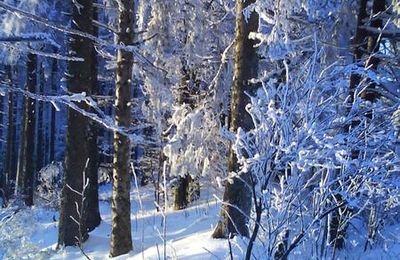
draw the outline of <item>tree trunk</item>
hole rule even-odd
[[[5,144],[4,139],[4,132],[5,126],[4,121],[5,111],[4,106],[5,108],[4,102],[5,104],[6,97],[2,95],[0,98],[0,145],[1,163],[0,174],[1,172],[0,181],[0,189],[3,189],[3,177],[5,168],[6,160],[4,156],[5,149],[3,148],[5,147],[4,144]]]
[[[379,35],[369,36],[366,30],[361,27],[365,25],[368,14],[367,10],[368,6],[368,0],[360,0],[357,22],[357,26],[353,43],[354,48],[353,53],[353,62],[358,63],[362,62],[364,57],[367,59],[364,64],[365,68],[376,70],[380,60],[373,54],[379,51],[380,39]],[[347,216],[349,209],[344,207],[337,210],[332,213],[332,220],[330,224],[329,235],[329,242],[336,248],[341,249],[344,247],[346,230],[347,227],[343,226],[344,219],[340,216]],[[370,26],[376,28],[382,28],[383,24],[382,20],[377,16],[380,12],[384,12],[385,8],[385,1],[378,0],[374,0],[372,7],[372,19]],[[354,97],[357,86],[361,83],[361,76],[353,72],[350,79],[350,104],[354,103]],[[374,102],[378,96],[374,90],[375,85],[372,81],[369,86],[359,95],[364,99],[368,101]],[[340,194],[336,194],[336,199],[338,204],[342,203],[343,199]],[[352,155],[353,159],[358,158],[359,150],[353,150]],[[372,119],[373,110],[369,110],[366,115],[367,117]],[[356,120],[352,121],[352,127],[356,127],[360,122]],[[350,125],[346,130],[346,131],[350,131]],[[373,208],[370,212],[374,212]],[[365,57],[366,54],[370,57]]]
[[[256,49],[253,47],[256,42],[248,38],[250,32],[257,32],[258,28],[259,18],[257,13],[252,12],[246,23],[243,11],[246,7],[255,2],[255,0],[245,0],[247,1],[236,0],[236,19],[235,38],[234,61],[234,79],[232,89],[231,102],[230,127],[232,132],[236,132],[239,127],[246,131],[250,130],[252,126],[252,120],[249,114],[246,112],[245,107],[251,101],[245,93],[254,94],[258,87],[248,83],[249,79],[257,77],[258,69],[258,58]],[[252,203],[251,196],[251,191],[249,187],[251,172],[243,173],[238,177],[233,178],[232,182],[227,181],[224,192],[222,209],[220,215],[220,219],[213,234],[213,238],[225,238],[229,236],[240,235],[245,236],[249,236],[247,225]],[[239,167],[235,153],[231,147],[228,157],[228,172],[239,172]]]
[[[130,214],[131,210],[130,205],[130,196],[131,176],[129,168],[130,152],[130,141],[128,136],[115,132],[114,137],[113,181],[112,208],[112,226],[110,256],[113,257],[127,253],[132,249],[131,226]],[[131,93],[131,83],[133,59],[132,53],[122,50],[118,50],[117,59],[116,82],[115,113],[115,123],[117,127],[125,129],[129,128],[131,123],[131,109],[130,105]],[[120,0],[118,32],[118,43],[124,45],[130,45],[133,43],[134,21],[134,5],[133,0]]]
[[[353,62],[358,63],[356,62],[361,62],[364,53],[367,46],[365,42],[366,31],[360,27],[364,25],[364,20],[368,18],[367,9],[367,4],[368,0],[360,0],[357,22],[357,26],[354,38],[352,43],[354,47],[353,54]],[[361,76],[353,72],[350,79],[350,98],[349,102],[352,103],[354,102],[354,98],[355,90],[361,79]]]
[[[178,175],[176,182],[177,182],[173,190],[173,200],[174,210],[179,210],[187,208],[188,205],[192,202],[196,200],[200,197],[200,182],[199,177],[192,178],[191,175],[187,174],[182,177]]]
[[[14,185],[12,191],[13,193],[15,188],[16,182],[17,170],[19,158],[18,149],[19,151],[19,145],[16,141],[12,141],[11,147],[12,153],[11,159],[10,174],[10,180],[14,182]],[[11,140],[17,140],[17,129],[20,130],[17,125],[17,121],[18,119],[16,110],[19,109],[18,106],[18,97],[15,93],[12,96],[13,101],[13,105],[12,109],[13,117],[14,122],[12,123],[11,134]],[[22,120],[20,127],[21,128],[22,128],[23,122]],[[21,105],[23,102],[23,98],[20,99],[22,100]],[[23,119],[23,115],[21,118]]]
[[[98,176],[99,160],[97,140],[98,138],[98,127],[100,126],[93,121],[90,121],[90,129],[88,137],[89,153],[88,175],[89,181],[89,186],[88,186],[86,199],[87,203],[85,224],[89,231],[93,230],[100,225],[101,219],[99,208],[98,189]],[[92,55],[92,61],[93,65],[92,68],[92,94],[98,94],[97,83],[97,56],[95,50],[93,46]],[[97,37],[98,35],[98,31],[97,27],[93,27],[93,35]],[[97,10],[93,10],[93,19],[97,21]]]
[[[189,173],[186,173],[182,176],[176,177],[176,182],[172,190],[173,194],[173,204],[175,210],[180,210],[185,208],[193,201],[200,196],[200,186],[198,177],[193,179]],[[183,56],[181,59],[182,64],[181,71],[182,76],[181,79],[178,97],[177,96],[177,101],[178,105],[189,105],[192,110],[193,110],[195,106],[194,97],[196,90],[194,85],[195,80],[195,74],[192,70],[191,72],[189,67],[186,63],[186,60]],[[185,36],[187,33],[185,30]],[[196,193],[199,196],[195,196]]]
[[[173,200],[174,210],[180,210],[186,208],[189,203],[188,196],[187,192],[189,188],[190,180],[188,180],[192,178],[187,173],[184,177],[178,176],[176,182],[176,184],[173,190]]]
[[[377,71],[380,60],[375,54],[379,52],[380,48],[381,35],[372,35],[368,37],[367,50],[368,56],[365,67],[374,70],[376,73]],[[376,238],[378,232],[379,218],[378,214],[379,210],[378,211],[379,206],[376,200],[369,209],[368,230],[368,239],[366,245],[366,249],[368,245],[372,246]],[[373,0],[372,13],[373,21],[371,21],[371,27],[383,29],[383,22],[381,18],[382,13],[386,10],[385,1],[379,0]],[[375,82],[371,82],[370,85],[361,96],[361,97],[370,102],[375,102],[378,96],[375,90],[376,86]],[[371,120],[373,117],[373,110],[372,109],[366,114]]]
[[[17,125],[18,124],[14,125],[13,131],[12,140],[16,140],[17,134],[18,131],[20,134],[20,139],[19,146],[16,147],[14,141],[13,144],[13,150],[17,153],[16,160],[16,172],[15,185],[14,192],[16,196],[20,195],[22,191],[23,181],[23,162],[25,156],[24,153],[25,153],[24,146],[25,139],[24,138],[24,131],[23,127],[25,123],[25,113],[23,112],[21,116],[20,123],[20,128],[18,129]],[[17,96],[15,102],[16,109],[15,116],[16,120],[18,120],[18,109],[19,109]],[[25,97],[24,97],[22,101],[22,109],[24,109]],[[14,168],[14,164],[13,162],[13,166]]]
[[[56,111],[53,105],[51,105],[50,128],[50,136],[49,147],[50,145],[49,152],[49,158],[50,162],[56,161],[55,160],[55,148],[56,128]],[[51,95],[56,95],[57,93],[57,67],[58,69],[57,63],[57,59],[53,59],[52,63],[51,76],[52,91]]]
[[[353,53],[353,63],[361,63],[366,47],[365,36],[366,38],[366,31],[361,28],[364,24],[365,20],[368,16],[367,11],[367,4],[368,0],[360,0],[357,21],[357,25],[354,38],[353,37],[352,45],[354,46]],[[340,216],[344,216],[348,213],[345,212],[346,208],[345,207],[335,210],[332,214],[332,218],[329,224],[329,242],[334,248],[341,249],[344,247],[344,237],[346,232],[346,228],[342,226],[344,219]],[[349,93],[350,94],[349,105],[351,106],[355,100],[356,89],[359,84],[361,80],[361,76],[355,73],[353,73],[350,78]],[[335,199],[337,202],[337,204],[341,204],[344,200],[340,194],[335,194]],[[346,127],[345,131],[348,132],[350,131],[351,127],[354,127],[360,122],[354,121]],[[358,158],[358,151],[352,151],[353,158]]]
[[[45,154],[43,151],[43,141],[44,143],[43,135],[44,131],[43,130],[43,111],[44,106],[42,101],[37,100],[38,105],[37,120],[37,136],[36,157],[36,170],[39,171],[43,168],[44,162],[44,158]],[[45,82],[44,73],[44,67],[42,63],[39,69],[40,69],[40,80],[39,93],[37,93],[41,95],[44,94],[44,86]]]
[[[173,204],[175,210],[179,210],[183,209],[187,207],[189,203],[187,194],[189,189],[190,177],[189,173],[185,172],[183,176],[177,176],[176,179],[175,184],[172,190],[173,194]],[[193,109],[194,105],[193,99],[191,99],[190,90],[190,71],[189,66],[187,63],[186,57],[183,55],[181,58],[182,67],[181,68],[181,77],[178,96],[177,97],[177,103],[181,106],[187,104]],[[184,16],[183,21],[183,36],[182,43],[183,41],[183,48],[187,43],[188,34],[186,26],[186,20],[187,12],[184,6],[183,11]]]
[[[7,105],[8,103],[7,120],[8,124],[7,125],[6,143],[5,168],[3,175],[3,207],[7,206],[10,193],[10,178],[12,174],[13,166],[14,148],[13,143],[12,134],[14,127],[14,115],[13,111],[14,105],[14,93],[10,91],[8,94],[8,100]],[[12,84],[12,71],[10,66],[7,66],[6,70],[9,76],[10,84]]]
[[[375,71],[377,71],[380,60],[375,54],[379,52],[380,48],[381,36],[378,34],[374,35],[369,35],[367,43],[367,53],[368,55],[367,60],[365,63],[365,67]],[[383,22],[381,18],[382,14],[386,9],[386,1],[380,0],[373,0],[372,11],[372,20],[370,24],[371,27],[379,29],[383,29]],[[374,102],[378,98],[377,94],[375,90],[376,84],[372,81],[370,85],[361,95],[361,97],[368,101]],[[369,117],[372,118],[372,114],[370,114]]]
[[[22,194],[24,198],[26,206],[33,206],[33,197],[34,175],[35,164],[34,160],[35,132],[35,101],[27,96],[24,96],[24,114],[23,137],[22,147],[23,155],[21,163],[22,163],[22,168],[21,175],[19,175],[22,185]],[[36,93],[37,75],[37,55],[29,53],[27,61],[27,81],[25,90],[31,93]]]
[[[61,198],[60,216],[58,240],[58,246],[68,246],[79,245],[86,240],[88,236],[85,218],[86,211],[82,205],[84,204],[85,196],[82,197],[83,189],[89,176],[86,163],[89,158],[89,119],[73,109],[68,108],[67,115],[66,152],[65,154],[63,186]],[[84,59],[84,62],[70,61],[68,65],[68,69],[67,86],[70,92],[75,93],[86,92],[89,96],[92,91],[92,73],[93,41],[76,35],[72,35],[69,41],[70,51],[76,56]],[[93,15],[93,4],[92,0],[80,0],[78,5],[72,3],[72,28],[86,33],[93,34],[93,29],[92,21]],[[88,110],[87,104],[77,103],[80,108]]]
[[[4,129],[4,119],[3,117],[5,113],[3,113],[4,109],[4,103],[5,97],[1,96],[0,99],[0,108],[1,106],[0,113],[0,121],[1,127],[0,132],[1,150],[0,148],[1,154],[1,162],[0,189],[0,195],[3,199],[3,203],[5,196],[4,191],[5,175],[7,160],[5,156],[4,141],[3,137],[4,137],[3,131]]]
[[[192,178],[189,174],[188,179],[189,177],[189,182],[188,187],[186,192],[187,200],[187,201],[191,203],[192,202],[199,199],[200,197],[200,178],[201,177],[197,176],[194,178]]]

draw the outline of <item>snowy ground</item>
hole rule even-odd
[[[2,221],[0,225],[0,258],[7,259],[84,259],[80,250],[76,248],[56,249],[57,236],[58,212],[36,207],[30,209],[22,209],[10,217]],[[225,259],[229,253],[229,246],[227,240],[212,240],[210,236],[219,214],[220,205],[210,192],[203,192],[201,200],[186,210],[178,211],[169,211],[167,215],[167,254],[170,259]],[[139,201],[136,190],[132,188],[131,196],[132,202],[132,233],[134,250],[129,254],[114,259],[163,259],[162,220],[162,215],[155,210],[153,201],[154,197],[152,188],[139,188],[143,205],[143,213],[140,209]],[[102,219],[101,225],[90,233],[90,237],[84,244],[84,252],[92,259],[108,259],[111,227],[111,209],[110,205],[111,189],[109,185],[100,187],[100,208]],[[13,209],[9,209],[0,213],[1,218],[9,216]],[[240,250],[236,253],[240,254]]]
[[[58,212],[40,207],[34,207],[30,209],[22,208],[15,213],[16,208],[0,209],[0,259],[85,259],[81,251],[72,247],[56,250],[58,216]],[[167,253],[168,259],[230,259],[228,240],[214,240],[210,238],[213,227],[216,223],[219,215],[220,205],[210,192],[203,190],[201,199],[188,209],[180,211],[167,211]],[[134,246],[134,250],[127,255],[121,256],[113,259],[163,259],[162,220],[162,214],[156,211],[153,202],[153,189],[150,187],[140,188],[141,197],[143,204],[143,211],[141,211],[137,191],[133,188],[131,193],[132,205],[132,234]],[[400,259],[400,225],[390,226],[385,229],[384,234],[387,238],[386,243],[379,243],[374,249],[364,252],[364,231],[357,230],[357,223],[351,227],[348,247],[339,253],[338,259]],[[101,225],[92,232],[83,249],[90,259],[108,259],[111,227],[111,211],[110,206],[111,186],[100,186],[100,207],[102,219]],[[242,259],[246,248],[246,242],[239,238],[234,238],[231,242],[233,259]],[[306,259],[315,258],[307,248],[301,246],[293,252],[291,259]],[[264,259],[261,247],[256,247],[254,251],[259,259]]]

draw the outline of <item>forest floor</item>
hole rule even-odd
[[[58,211],[36,206],[31,208],[15,207],[0,210],[0,259],[87,259],[79,248],[72,247],[56,249],[58,226]],[[211,191],[203,190],[200,200],[187,209],[179,211],[167,210],[166,245],[167,259],[231,259],[228,240],[217,240],[211,239],[212,230],[218,219],[220,208],[220,204]],[[133,187],[131,193],[131,204],[132,234],[134,249],[128,254],[113,259],[164,259],[163,230],[163,218],[162,213],[155,210],[154,201],[154,190],[152,186],[139,188],[142,204],[141,208],[137,190]],[[108,259],[110,243],[111,223],[111,185],[100,186],[100,208],[102,219],[101,225],[90,233],[89,239],[83,244],[83,251],[91,259]],[[364,252],[364,240],[361,234],[365,234],[353,225],[349,246],[338,255],[338,259],[400,259],[400,244],[395,242],[378,245],[375,249]],[[246,242],[240,238],[230,239],[233,259],[242,259],[246,249]],[[308,259],[312,257],[306,248],[298,248],[290,259]],[[386,228],[385,235],[391,237],[399,237],[400,231],[400,224]],[[259,259],[266,259],[258,253],[257,246],[254,250]]]
[[[0,259],[85,259],[80,249],[71,247],[56,250],[59,216],[57,211],[35,206],[30,209],[23,208],[19,209],[14,207],[0,211]],[[166,234],[167,238],[166,251],[168,258],[175,259],[224,259],[229,253],[229,246],[227,240],[211,240],[211,233],[218,218],[220,205],[210,192],[204,191],[200,199],[187,209],[179,211],[168,210],[166,217],[167,225]],[[131,203],[132,235],[134,249],[129,254],[113,259],[163,259],[164,252],[163,237],[163,220],[162,213],[155,210],[154,199],[154,188],[150,186],[140,188],[140,198],[142,202],[142,210],[137,190],[133,186],[131,192]],[[100,209],[102,220],[101,225],[91,232],[88,239],[83,245],[83,251],[91,259],[108,259],[110,244],[111,222],[111,185],[100,186]],[[238,244],[236,248],[242,248]],[[238,254],[242,254],[239,249]]]

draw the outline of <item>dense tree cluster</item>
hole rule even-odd
[[[399,183],[400,145],[399,23],[400,7],[398,0],[304,1],[234,0],[147,0],[2,0],[0,6],[0,188],[3,207],[40,205],[59,208],[58,246],[81,246],[101,223],[98,189],[103,182],[112,182],[112,221],[110,257],[128,254],[134,247],[131,236],[131,185],[152,186],[156,211],[181,210],[191,206],[206,188],[221,196],[221,211],[212,233],[212,238],[229,240],[236,236],[243,237],[247,248],[242,257],[252,258],[255,246],[259,257],[286,259],[302,248],[313,258],[335,258],[339,250],[346,248],[353,222],[357,221],[366,227],[365,251],[379,243],[382,227],[399,222],[400,187]],[[166,242],[164,229],[164,258],[166,258]]]

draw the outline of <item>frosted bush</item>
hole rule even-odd
[[[396,139],[393,134],[392,116],[397,106],[392,101],[384,100],[372,104],[359,97],[350,105],[343,94],[348,92],[348,78],[353,71],[351,66],[330,66],[328,70],[314,61],[323,53],[316,49],[314,55],[304,63],[307,65],[298,71],[293,63],[286,67],[287,78],[270,78],[266,81],[260,80],[261,87],[246,109],[253,118],[254,129],[248,132],[238,129],[234,148],[243,172],[251,171],[257,183],[256,190],[257,197],[261,198],[264,211],[260,232],[261,241],[266,241],[264,254],[273,258],[281,242],[293,250],[301,245],[314,257],[331,257],[331,251],[324,249],[329,242],[329,224],[334,216],[334,212],[338,212],[342,221],[341,230],[356,218],[362,221],[366,229],[373,223],[378,230],[382,224],[390,220],[389,216],[395,215],[400,205],[400,178],[396,169],[400,159],[395,151]],[[371,212],[374,212],[372,223],[370,219]],[[367,115],[373,113],[372,119]],[[344,106],[348,108],[337,109]]]
[[[38,174],[38,182],[37,191],[35,195],[38,204],[41,205],[52,208],[57,209],[59,208],[60,198],[62,186],[62,181],[63,167],[61,162],[57,162],[48,165],[41,169]]]
[[[36,259],[40,260],[49,259],[50,255],[50,249],[48,250],[41,251],[40,240],[31,241],[33,236],[34,236],[37,229],[37,225],[39,225],[39,218],[45,214],[49,214],[39,208],[19,208],[13,207],[0,211],[0,259]]]

